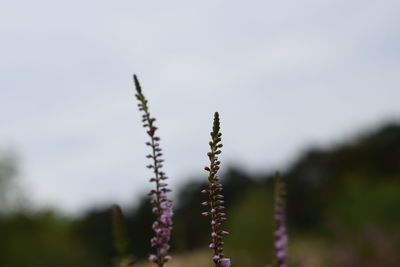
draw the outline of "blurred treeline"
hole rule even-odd
[[[399,266],[400,252],[400,125],[392,124],[344,143],[324,149],[313,148],[306,152],[282,174],[287,184],[288,200],[288,217],[290,240],[290,253],[293,266]],[[116,255],[113,246],[111,212],[110,207],[91,211],[78,218],[66,218],[52,211],[33,212],[28,210],[9,212],[5,207],[5,197],[0,204],[3,208],[0,217],[0,266],[10,267],[29,266],[36,267],[91,266],[95,267],[109,266]],[[272,260],[272,233],[273,227],[272,212],[272,170],[263,174],[250,174],[232,166],[221,175],[228,208],[227,230],[232,233],[226,240],[226,254],[233,258],[234,266],[264,266]],[[200,215],[204,208],[199,205],[206,197],[199,193],[207,184],[198,182],[190,182],[180,188],[175,204],[173,253],[177,255],[207,247],[210,237],[208,220]],[[147,197],[143,197],[137,209],[125,209],[125,222],[130,251],[139,259],[145,258],[150,250],[151,224],[153,219]],[[4,157],[0,159],[0,193],[5,196],[7,180],[15,174],[14,162]]]

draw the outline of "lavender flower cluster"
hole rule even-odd
[[[143,112],[142,118],[143,126],[147,129],[147,133],[151,140],[145,144],[151,148],[151,154],[145,156],[153,161],[147,167],[153,170],[154,177],[149,180],[155,183],[155,189],[150,190],[149,195],[154,197],[150,202],[153,206],[152,211],[156,218],[152,225],[155,235],[151,240],[151,245],[156,248],[156,253],[149,256],[149,260],[161,267],[166,265],[164,264],[172,258],[168,253],[170,246],[169,244],[173,222],[172,224],[172,201],[167,197],[167,193],[172,191],[166,187],[169,185],[165,182],[168,178],[162,170],[161,170],[163,166],[162,151],[159,144],[160,138],[155,135],[157,128],[154,124],[155,118],[151,117],[145,96],[142,93],[141,86],[135,74],[134,77],[134,81],[136,89],[136,97],[139,102],[138,106],[139,110]]]
[[[219,169],[220,161],[218,160],[218,156],[221,152],[222,144],[220,143],[221,139],[219,115],[217,111],[214,115],[213,129],[210,134],[212,139],[209,143],[211,151],[208,154],[210,162],[210,166],[204,169],[209,172],[209,178],[208,176],[209,185],[208,189],[201,190],[203,194],[208,194],[208,201],[203,202],[202,205],[209,207],[209,211],[203,212],[202,215],[210,217],[211,229],[211,242],[208,247],[213,250],[214,254],[213,259],[216,267],[227,267],[231,266],[230,259],[225,257],[223,251],[223,237],[229,234],[228,232],[222,230],[222,224],[226,219],[226,213],[223,212],[225,208],[223,205],[224,203],[222,192],[222,184],[219,183],[219,179],[217,173]]]
[[[288,236],[286,223],[285,200],[285,193],[284,184],[281,180],[280,174],[276,172],[275,181],[274,198],[275,212],[274,216],[276,228],[274,232],[275,242],[274,240],[275,256],[275,267],[287,267],[288,250],[287,245],[288,247]]]

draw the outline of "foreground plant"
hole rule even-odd
[[[275,176],[274,197],[274,210],[275,208],[274,216],[275,224],[274,239],[275,258],[274,263],[274,267],[287,267],[288,255],[288,236],[286,222],[286,214],[285,207],[286,209],[285,192],[285,185],[282,181],[279,173],[277,172]]]
[[[128,241],[126,237],[126,233],[123,216],[121,208],[117,205],[113,205],[112,210],[112,223],[113,227],[114,247],[117,253],[117,258],[115,258],[113,266],[118,267],[130,267],[134,265],[136,261],[134,257],[128,254]]]
[[[161,267],[165,266],[165,263],[172,258],[168,254],[170,246],[169,244],[171,236],[172,224],[172,201],[167,197],[167,193],[171,191],[165,182],[168,178],[162,170],[162,151],[159,144],[160,138],[155,135],[157,128],[154,124],[155,118],[151,116],[149,112],[148,101],[142,93],[141,86],[135,74],[134,76],[134,80],[136,91],[136,97],[139,102],[138,106],[140,111],[143,113],[142,118],[143,126],[151,140],[145,144],[150,147],[151,153],[145,157],[149,158],[152,162],[146,167],[153,170],[154,177],[149,180],[155,183],[155,189],[152,189],[149,193],[152,198],[151,203],[153,207],[152,211],[156,219],[152,225],[155,235],[151,240],[151,246],[156,249],[156,253],[149,256],[149,260]]]
[[[217,111],[214,116],[213,128],[211,134],[211,140],[209,143],[211,150],[207,155],[208,155],[210,162],[210,166],[204,169],[209,172],[208,180],[209,184],[208,189],[201,190],[203,194],[208,194],[208,201],[203,202],[202,205],[209,207],[209,211],[203,212],[202,215],[210,217],[211,227],[211,242],[208,247],[213,250],[213,260],[216,267],[227,267],[231,266],[230,259],[224,256],[223,247],[224,243],[223,238],[230,233],[222,230],[222,224],[226,219],[226,215],[224,212],[225,207],[223,206],[224,202],[222,192],[222,186],[219,182],[219,179],[217,173],[220,167],[220,161],[218,160],[218,156],[221,152],[222,144],[220,143],[221,139],[219,115]]]

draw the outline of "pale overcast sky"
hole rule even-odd
[[[147,182],[150,172],[145,168],[147,148],[144,143],[147,139],[141,125],[133,90],[132,73],[138,74],[152,112],[156,116],[166,158],[165,170],[171,178],[170,183],[174,190],[190,177],[204,175],[202,169],[207,163],[208,140],[214,111],[220,111],[224,143],[223,164],[238,163],[248,171],[271,170],[284,167],[309,145],[326,145],[390,119],[400,119],[400,0],[365,1],[339,0],[238,1],[210,0],[197,1],[77,0],[2,1],[0,8],[0,147],[13,147],[20,155],[21,181],[34,205],[58,207],[67,212],[76,212],[96,204],[114,202],[123,204],[134,203],[137,196],[151,187]]]

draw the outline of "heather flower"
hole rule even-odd
[[[156,253],[149,256],[149,261],[154,263],[161,267],[165,266],[165,263],[172,258],[168,255],[172,226],[172,217],[173,213],[172,208],[172,201],[167,197],[167,193],[171,191],[165,182],[168,178],[162,170],[162,151],[159,144],[160,138],[156,134],[157,127],[154,125],[155,119],[149,113],[148,101],[142,93],[141,87],[137,78],[134,74],[134,81],[136,89],[136,97],[139,102],[138,106],[139,110],[143,112],[142,118],[143,126],[150,138],[150,141],[145,144],[150,147],[151,153],[145,157],[151,159],[151,163],[146,167],[153,171],[154,176],[149,181],[155,183],[155,189],[152,189],[149,193],[152,198],[151,203],[153,206],[152,211],[156,218],[152,226],[155,233],[155,236],[150,240],[151,246],[156,249]]]
[[[275,262],[274,267],[287,267],[288,251],[288,236],[286,224],[285,197],[285,191],[284,184],[281,180],[280,174],[276,173],[275,177],[274,200],[275,212],[274,216],[275,224],[274,238],[275,258]]]
[[[208,178],[209,184],[208,188],[201,191],[203,193],[208,195],[208,201],[203,202],[202,205],[209,207],[209,211],[201,213],[202,215],[210,217],[211,231],[211,242],[208,247],[214,251],[213,260],[216,267],[227,267],[231,266],[230,258],[224,258],[223,245],[224,245],[223,238],[230,233],[222,230],[222,224],[226,219],[226,213],[222,212],[225,208],[223,205],[222,185],[219,183],[219,179],[217,173],[219,169],[220,161],[218,160],[218,156],[221,152],[220,148],[224,145],[220,144],[221,139],[219,115],[216,111],[214,118],[213,128],[211,134],[212,139],[209,143],[211,150],[207,155],[208,155],[210,162],[210,166],[204,169],[210,173]]]

